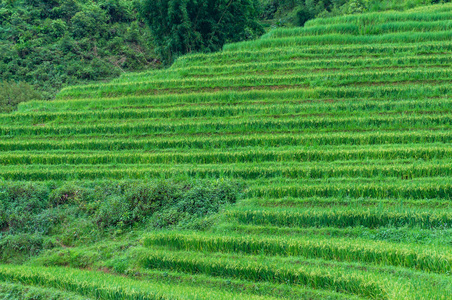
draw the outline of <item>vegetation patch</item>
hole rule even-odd
[[[21,81],[34,85],[44,98],[51,99],[61,88],[70,85],[110,79],[128,71],[154,68],[159,65],[158,57],[153,50],[153,41],[149,29],[139,20],[133,1],[113,0],[92,1],[70,0],[53,1],[30,0],[0,1],[0,81]],[[4,111],[0,104],[0,111]]]
[[[218,179],[219,180],[206,180],[174,181],[166,180],[145,182],[137,181],[76,182],[65,184],[55,182],[37,183],[20,183],[2,182],[0,186],[0,196],[2,200],[0,210],[1,231],[0,249],[3,261],[19,260],[39,254],[43,249],[51,249],[57,247],[71,247],[96,242],[113,234],[117,235],[132,229],[149,228],[147,229],[189,228],[204,230],[208,228],[215,222],[217,213],[225,206],[234,204],[240,196],[240,187],[234,181]]]

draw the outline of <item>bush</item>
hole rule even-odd
[[[179,212],[188,214],[192,216],[203,217],[212,214],[217,213],[222,205],[236,203],[238,191],[237,187],[227,181],[221,180],[222,181],[211,182],[200,184],[193,187],[186,192],[181,200],[177,203],[175,205]]]
[[[96,222],[100,227],[123,226],[127,226],[145,221],[146,218],[176,198],[175,192],[171,186],[165,182],[161,182],[156,184],[151,183],[147,184],[143,183],[132,183],[126,187],[124,192],[119,195],[112,195],[103,201],[96,213]]]
[[[64,184],[48,183],[15,183],[3,182],[0,186],[0,196],[3,200],[0,204],[0,228],[12,234],[25,233],[37,233],[46,235],[55,230],[64,231],[71,226],[65,223],[83,219],[85,223],[89,220],[100,228],[110,229],[144,223],[151,219],[159,228],[178,224],[182,220],[201,218],[218,213],[222,206],[235,203],[240,195],[240,187],[233,181],[220,179],[211,181],[184,181],[178,182],[167,180],[146,182],[138,181],[110,181],[98,183],[88,183],[80,182]],[[91,226],[85,224],[86,229]]]
[[[86,191],[85,189],[79,186],[71,183],[64,185],[61,187],[55,189],[50,193],[49,198],[49,205],[52,207],[59,207],[57,206],[68,204],[68,205],[73,204],[79,205],[81,202],[87,198]]]
[[[13,183],[3,182],[0,188],[0,197],[7,209],[11,209],[18,208],[18,210],[22,212],[37,213],[46,208],[48,204],[48,200],[50,191],[49,191],[48,187],[42,184],[34,183]]]
[[[0,253],[1,261],[4,262],[19,259],[23,256],[31,256],[39,254],[44,247],[45,244],[43,236],[28,234],[19,234],[17,235],[12,235],[0,236]]]
[[[133,14],[133,13],[130,8],[125,2],[118,0],[105,0],[104,2],[100,2],[100,8],[105,11],[107,13],[109,17],[109,21],[112,23],[117,23],[130,22],[134,19]]]
[[[221,206],[234,203],[238,200],[239,189],[236,184],[226,180],[219,180],[212,182],[187,182],[177,183],[170,181],[162,181],[154,183],[134,183],[125,187],[123,195],[113,195],[102,201],[95,215],[96,223],[102,228],[120,226],[130,226],[137,223],[142,223],[152,217],[152,223],[158,228],[166,227],[176,225],[183,220],[190,218],[199,218],[218,213]]]
[[[19,209],[19,211],[11,211],[7,221],[8,221],[8,227],[9,233],[13,234],[22,233],[31,233],[48,234],[53,226],[58,223],[65,219],[66,213],[56,210],[46,210],[41,213],[37,214],[26,212],[21,213]]]
[[[348,4],[348,9],[347,13],[349,14],[353,14],[362,13],[366,11],[366,9],[364,3],[360,0],[350,0],[350,1]]]
[[[109,199],[103,202],[99,208],[95,216],[96,222],[99,227],[106,227],[122,225],[129,225],[133,223],[132,212],[133,208],[127,201],[123,201],[122,197],[115,196],[107,198]]]
[[[46,244],[49,238],[57,237],[60,244],[67,246],[98,241],[106,234],[119,234],[126,228],[137,226],[156,228],[180,227],[202,230],[212,225],[216,221],[215,216],[223,206],[235,203],[240,195],[240,188],[234,181],[219,179],[220,180],[178,181],[166,180],[145,182],[141,181],[116,181],[60,183],[42,183],[0,182],[0,189],[0,241],[0,255],[6,255],[8,259],[14,256],[12,252],[17,251],[17,257],[27,254],[34,255],[43,249],[53,247],[54,243]]]
[[[8,225],[8,218],[6,208],[4,203],[2,202],[4,201],[0,201],[0,231],[4,231],[7,229]]]
[[[19,103],[36,99],[41,99],[42,97],[40,93],[35,90],[32,86],[26,83],[22,82],[14,83],[16,82],[0,82],[0,113],[5,112],[10,112],[16,109]]]
[[[150,222],[151,227],[156,228],[165,228],[175,226],[179,224],[182,220],[185,220],[189,218],[189,217],[188,213],[184,213],[179,209],[175,207],[171,207],[167,209],[156,213],[152,216],[151,223]]]

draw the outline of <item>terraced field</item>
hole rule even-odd
[[[410,11],[357,15],[309,21],[303,28],[273,30],[259,40],[227,45],[220,53],[191,55],[180,58],[170,69],[126,75],[108,84],[69,87],[62,91],[54,102],[34,101],[21,104],[17,113],[0,115],[0,179],[19,181],[169,178],[180,175],[199,178],[232,177],[246,183],[243,200],[223,213],[221,224],[206,232],[163,232],[146,234],[135,254],[144,272],[154,279],[150,282],[63,268],[0,266],[0,280],[56,289],[94,299],[274,299],[452,299],[452,259],[450,229],[452,225],[452,21],[452,4],[418,8]]]

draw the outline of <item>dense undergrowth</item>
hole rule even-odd
[[[47,99],[53,98],[57,91],[66,86],[70,85],[110,79],[118,76],[124,72],[149,69],[158,67],[158,56],[154,53],[152,36],[146,25],[139,20],[133,1],[108,0],[91,2],[74,0],[50,1],[30,0],[0,1],[0,81],[22,81],[33,85],[42,96]]]
[[[230,180],[162,180],[160,181],[117,181],[60,183],[56,182],[36,183],[20,183],[0,182],[0,196],[2,200],[0,208],[0,254],[3,262],[19,260],[24,261],[46,249],[80,246],[102,241],[131,230],[147,230],[177,228],[204,230],[208,228],[215,222],[217,213],[226,205],[234,204],[240,195],[240,187]]]

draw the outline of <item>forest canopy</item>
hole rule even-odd
[[[240,41],[256,37],[263,33],[263,29],[260,24],[258,18],[259,1],[255,0],[143,0],[141,8],[141,15],[147,22],[153,34],[159,54],[167,62],[173,61],[175,57],[191,52],[206,51],[218,51],[225,43]]]
[[[24,81],[35,86],[47,98],[52,98],[56,92],[64,86],[108,79],[119,76],[123,72],[154,68],[158,62],[157,57],[153,50],[153,39],[147,26],[137,18],[137,13],[133,1],[113,0],[87,1],[79,0],[3,0],[0,4],[0,81]]]

